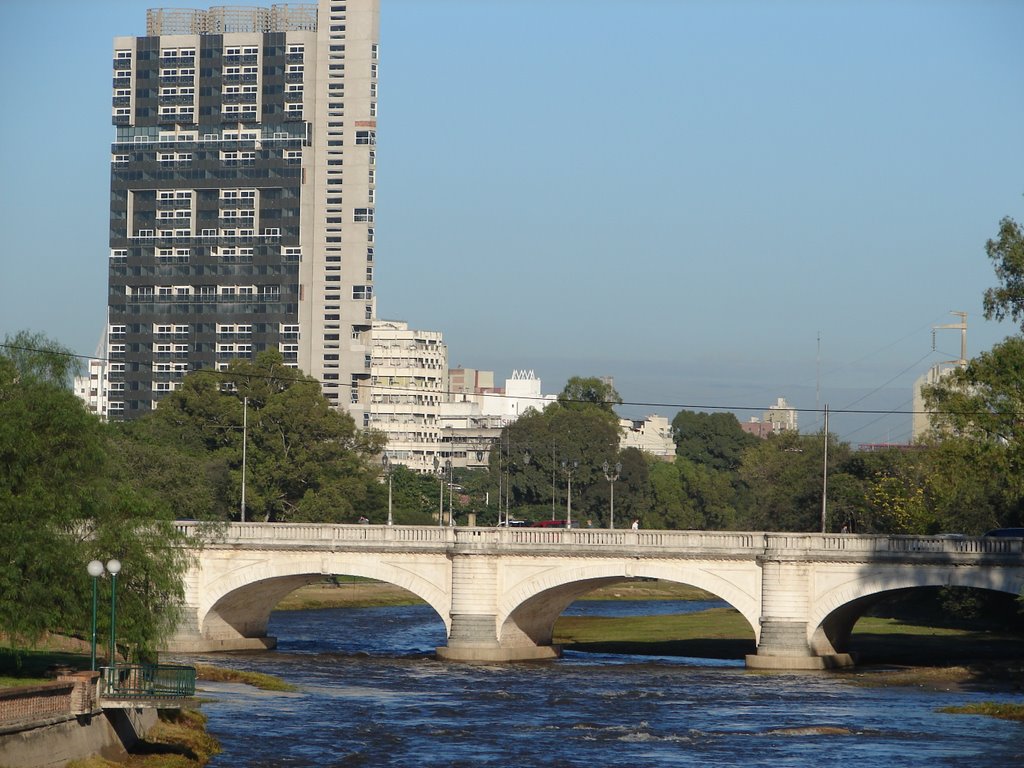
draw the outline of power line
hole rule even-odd
[[[769,409],[763,405],[734,405],[633,401],[623,401],[614,405],[699,411],[764,411]],[[948,413],[956,413],[962,415],[1024,415],[1023,411],[990,411],[968,412],[926,411],[879,409],[855,409],[848,407],[839,409],[829,408],[830,414],[891,415],[940,415]],[[417,394],[462,395],[466,393],[449,390],[426,390],[389,384],[358,383],[358,387],[363,388]],[[241,373],[209,368],[199,368],[190,373],[203,373],[230,378],[264,379],[276,381],[288,376],[251,372]],[[67,352],[26,347],[0,342],[0,347],[21,351],[60,355],[87,360],[98,360],[109,363],[122,361]],[[531,400],[546,403],[550,402],[550,396],[510,395],[506,393],[487,393],[488,396],[520,400]],[[290,378],[297,381],[308,381],[324,385],[322,381],[289,366],[283,366],[282,371],[294,372]],[[802,413],[823,413],[822,408],[808,408],[788,407],[784,410]],[[137,361],[137,365],[152,369],[154,364],[149,361]],[[592,401],[580,399],[567,399],[573,403],[587,403]]]

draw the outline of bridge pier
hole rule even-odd
[[[478,553],[452,554],[452,604],[450,616],[451,621],[447,646],[436,648],[437,657],[445,660],[465,662],[503,662],[536,660],[556,658],[562,654],[560,646],[539,644],[514,627],[499,637],[497,604],[500,560],[494,556]]]
[[[766,552],[758,561],[762,569],[762,611],[759,619],[760,631],[757,652],[746,656],[746,667],[753,669],[778,670],[817,670],[853,666],[854,660],[848,653],[820,653],[812,644],[809,628],[809,588],[813,574],[812,566],[804,559]]]

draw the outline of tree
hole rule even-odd
[[[386,513],[386,490],[382,490],[377,459],[384,445],[380,433],[357,430],[350,415],[331,409],[316,380],[284,365],[280,354],[273,350],[260,353],[254,361],[235,360],[223,375],[202,370],[184,378],[181,388],[164,399],[155,412],[143,418],[155,421],[154,430],[168,444],[205,452],[208,468],[227,468],[227,498],[241,499],[242,477],[243,419],[246,427],[245,505],[247,518],[270,521],[354,522],[361,514],[382,522]],[[239,508],[233,504],[220,512],[222,516],[233,516]]]
[[[597,377],[581,377],[575,376],[570,378],[558,397],[558,402],[562,407],[571,408],[579,408],[587,406],[595,406],[614,416],[614,406],[622,403],[621,397],[612,384],[605,380]]]
[[[672,423],[677,445],[677,455],[699,464],[707,465],[713,469],[733,471],[739,467],[744,450],[757,445],[761,439],[743,431],[735,415],[729,412],[705,413],[682,410],[677,414]]]
[[[824,450],[823,435],[800,435],[795,432],[785,431],[770,436],[744,453],[739,475],[749,489],[748,504],[741,514],[741,526],[755,530],[812,532],[821,530]],[[832,502],[848,482],[841,469],[849,455],[849,446],[828,435],[829,444],[828,517],[826,524],[830,530],[838,530],[845,520],[837,518]]]
[[[71,352],[44,337],[20,333],[13,342],[8,338],[0,355],[0,536],[5,544],[0,562],[0,625],[19,643],[30,644],[47,630],[87,636],[90,623],[91,592],[85,568],[89,560],[118,558],[124,565],[119,582],[119,638],[143,652],[150,650],[175,626],[183,590],[181,578],[187,558],[167,507],[160,505],[151,492],[125,485],[112,470],[106,429],[68,389],[70,365],[59,362]],[[14,355],[7,355],[8,343],[19,347]]]
[[[976,513],[979,506],[990,511],[983,518],[1005,526],[1017,526],[1024,520],[1024,429],[1021,419],[1024,408],[1024,337],[1018,335],[1010,337],[969,361],[966,367],[955,370],[924,392],[926,405],[932,413],[932,442],[940,448],[937,458],[945,457],[945,461],[935,467],[937,487],[947,490],[943,502],[947,505],[958,496],[964,504],[964,487],[969,484],[976,492],[968,495]],[[979,483],[982,479],[976,471],[964,478],[962,459],[969,456],[975,461],[983,461],[989,476],[999,478],[998,489]]]
[[[1024,328],[1024,265],[1024,231],[1017,222],[1007,216],[1001,220],[997,239],[991,239],[986,242],[986,253],[994,263],[996,275],[1000,282],[999,286],[985,290],[983,303],[986,319],[1002,320],[1009,316],[1014,322],[1021,322]]]

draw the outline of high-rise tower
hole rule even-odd
[[[366,422],[370,348],[364,343],[374,317],[373,280],[379,0],[320,0],[318,5],[220,6],[207,10],[149,9],[146,36],[114,39],[112,119],[117,133],[111,152],[110,256],[108,301],[109,415],[126,419],[148,411],[191,370],[224,368],[233,359],[251,357],[265,349],[280,349],[286,361],[319,379],[331,404],[349,409],[359,425]]]

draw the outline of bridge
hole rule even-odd
[[[178,527],[196,542],[193,563],[185,578],[186,605],[182,622],[166,650],[193,652],[272,648],[276,641],[266,634],[272,608],[291,591],[333,575],[366,577],[402,587],[428,603],[445,624],[448,645],[437,649],[438,658],[474,663],[556,658],[561,650],[551,642],[554,622],[572,602],[596,588],[637,578],[653,578],[690,585],[710,592],[736,609],[749,623],[756,641],[756,653],[746,657],[747,667],[765,669],[824,669],[851,665],[854,661],[845,649],[855,622],[873,604],[899,590],[938,586],[972,587],[1018,594],[1024,589],[1024,556],[1022,539],[744,532],[240,523],[207,532],[198,524],[184,523]]]

